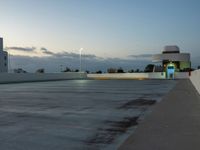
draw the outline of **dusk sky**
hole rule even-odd
[[[183,52],[190,52],[193,58],[200,56],[200,28],[200,0],[0,0],[0,37],[4,37],[4,47],[9,51],[11,55],[16,56],[23,55],[23,58],[32,56],[45,57],[52,54],[78,54],[80,49],[83,48],[83,54],[88,55],[88,58],[92,57],[96,59],[107,59],[111,58],[114,60],[118,59],[123,60],[130,59],[129,55],[142,56],[151,54],[160,53],[165,45],[178,45]]]

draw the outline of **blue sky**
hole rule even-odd
[[[4,47],[34,47],[38,49],[44,47],[50,51],[59,53],[64,51],[70,53],[78,53],[80,48],[83,48],[83,54],[90,54],[105,58],[115,58],[126,59],[127,56],[132,55],[149,54],[160,53],[162,49],[165,45],[178,45],[182,51],[191,53],[195,57],[200,55],[199,51],[200,47],[199,41],[200,37],[200,1],[198,0],[57,0],[0,0],[0,36],[4,38]],[[31,53],[19,52],[14,51],[12,55],[20,55],[23,53],[28,56],[35,55]],[[39,53],[38,55],[43,55]]]

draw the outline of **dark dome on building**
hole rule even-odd
[[[165,46],[163,52],[164,53],[180,53],[180,50],[178,46],[174,45],[170,46],[172,45],[168,46]]]

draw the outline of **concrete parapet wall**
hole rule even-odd
[[[200,70],[196,70],[192,72],[191,73],[190,79],[193,84],[199,93],[200,95]]]
[[[0,73],[0,83],[12,83],[29,82],[46,81],[53,81],[60,80],[77,79],[84,79],[88,76],[84,73],[76,73],[70,72],[68,73]]]
[[[148,74],[148,78],[151,79],[166,79],[166,73],[164,72],[154,72],[150,73],[146,73]]]
[[[87,76],[88,78],[99,79],[128,79],[143,78],[148,78],[148,74],[146,73],[106,73],[102,74],[88,74]]]
[[[153,72],[151,73],[112,73],[96,74],[88,74],[87,77],[93,79],[166,79],[166,73],[164,72]],[[175,75],[175,79],[185,79],[189,78],[189,73],[187,72],[176,72]]]
[[[162,73],[160,72],[158,73],[113,73],[97,74],[88,74],[87,76],[88,78],[99,79],[165,79],[165,74],[163,71]]]
[[[175,79],[188,79],[189,77],[189,72],[175,72]]]

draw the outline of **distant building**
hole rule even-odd
[[[162,64],[163,71],[166,72],[167,77],[169,78],[173,78],[175,72],[186,72],[190,70],[191,68],[190,54],[188,53],[180,53],[180,50],[178,46],[165,46],[163,51],[162,54],[157,54],[153,56],[153,62],[161,62]]]
[[[4,72],[8,72],[8,53],[5,51],[3,51],[3,38],[0,38],[0,73]]]

